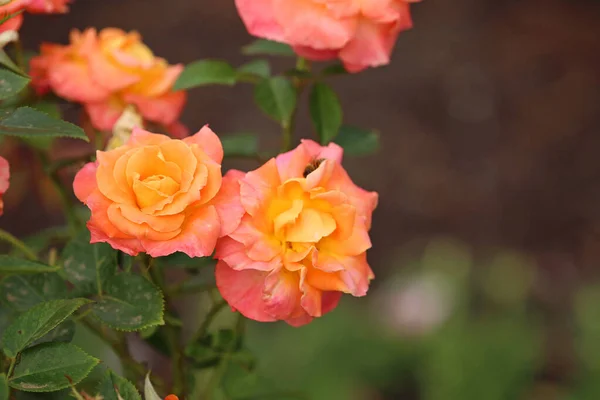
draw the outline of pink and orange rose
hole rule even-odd
[[[182,91],[172,92],[172,87],[183,69],[183,65],[170,65],[162,58],[156,57],[148,47],[142,43],[140,35],[136,32],[127,32],[114,28],[107,28],[100,31],[91,28],[81,32],[76,30],[72,31],[69,45],[43,44],[41,48],[41,54],[31,60],[31,73],[34,85],[39,92],[43,93],[50,89],[63,98],[83,104],[94,126],[99,130],[110,131],[128,105],[135,105],[145,120],[168,127],[178,127],[177,122],[186,100],[186,94]]]
[[[71,0],[6,0],[4,1],[0,1],[0,18],[17,13],[21,11],[26,11],[32,13],[44,13],[48,14],[59,13],[64,13],[68,11],[67,5]],[[22,13],[13,16],[8,20],[0,25],[0,33],[8,31],[18,31],[23,23],[23,14]]]
[[[314,60],[341,59],[348,71],[357,72],[369,67],[374,67],[388,64],[393,47],[400,32],[413,26],[408,4],[419,0],[235,0],[238,10],[248,30],[252,35],[289,44],[301,56]]]
[[[10,170],[8,161],[4,158],[0,156],[0,217],[3,213],[4,206],[3,197],[4,193],[8,190],[9,186]]]
[[[87,164],[75,177],[74,190],[77,197],[91,209],[91,217],[87,225],[91,233],[91,243],[107,242],[114,248],[131,255],[145,252],[154,257],[164,256],[180,251],[191,257],[210,256],[213,251],[218,238],[232,232],[243,211],[226,196],[238,185],[231,175],[221,176],[221,165],[223,150],[220,141],[211,129],[204,127],[198,133],[183,140],[172,139],[164,135],[155,134],[136,128],[127,144],[107,152],[97,151],[97,162]]]
[[[296,149],[272,159],[257,170],[245,174],[239,171],[229,172],[240,181],[228,195],[231,209],[243,208],[243,215],[237,227],[218,242],[215,257],[219,260],[216,269],[217,286],[229,305],[247,317],[259,321],[283,320],[294,326],[300,326],[334,309],[343,293],[364,296],[374,275],[366,260],[366,252],[371,246],[369,235],[372,213],[378,202],[378,193],[365,191],[353,183],[341,164],[343,149],[332,143],[325,148],[310,140],[305,140]]]

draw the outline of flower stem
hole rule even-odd
[[[7,374],[7,379],[11,379],[10,378],[12,375],[14,369],[16,365],[16,358],[11,358],[9,368]]]
[[[18,239],[14,236],[8,232],[0,229],[0,240],[4,241],[11,244],[15,248],[22,252],[25,256],[27,258],[33,261],[38,261],[38,258],[34,251],[27,246],[24,242]]]
[[[236,326],[234,331],[236,340],[231,343],[228,349],[222,356],[219,363],[216,367],[206,387],[205,396],[204,394],[203,399],[210,400],[213,398],[214,393],[221,384],[221,381],[227,370],[230,361],[231,355],[236,349],[236,348],[240,346],[243,339],[243,335],[245,324],[245,319],[240,313],[237,316]]]
[[[44,168],[44,170],[58,193],[62,203],[64,212],[72,235],[75,235],[80,227],[80,222],[75,212],[75,207],[69,195],[61,184],[58,174],[58,170],[52,167],[45,153],[38,152],[38,156]]]
[[[282,152],[286,152],[290,150],[292,145],[292,142],[295,130],[296,120],[299,100],[306,85],[306,80],[301,77],[295,77],[291,79],[296,91],[296,105],[289,120],[282,124]],[[311,68],[310,62],[304,58],[298,57],[296,65],[296,70],[303,72],[310,72]]]
[[[191,343],[194,343],[202,339],[207,333],[211,323],[218,314],[226,305],[226,301],[222,300],[222,301],[215,303],[206,316],[203,322],[193,337]]]
[[[167,339],[167,343],[170,350],[171,356],[173,383],[171,393],[185,393],[186,382],[185,381],[185,375],[184,360],[181,341],[181,327],[171,323],[171,318],[165,318],[166,324],[164,328]],[[149,271],[153,281],[160,289],[165,297],[166,313],[173,308],[172,303],[167,291],[164,276],[162,270],[156,265],[152,266],[152,259],[149,260]]]

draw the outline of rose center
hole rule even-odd
[[[152,175],[142,180],[136,179],[133,186],[134,192],[136,196],[137,203],[140,208],[144,208],[153,205],[162,200],[176,193],[179,189],[179,184],[171,177],[164,175]]]
[[[327,212],[313,207],[302,199],[297,199],[292,201],[291,207],[277,216],[274,221],[274,228],[276,237],[283,241],[291,244],[296,243],[317,243],[323,238],[328,236],[334,232],[337,226],[333,217]]]

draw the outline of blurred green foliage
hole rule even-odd
[[[574,372],[559,376],[548,374],[548,339],[551,327],[547,322],[556,311],[541,306],[535,295],[536,286],[541,285],[535,259],[513,251],[498,251],[484,257],[474,256],[460,243],[439,239],[430,243],[419,257],[392,270],[397,274],[378,278],[373,293],[365,299],[346,298],[334,312],[300,329],[281,324],[249,324],[246,344],[258,360],[257,371],[270,391],[280,392],[283,399],[285,393],[306,393],[295,398],[337,400],[385,399],[462,400],[509,400],[600,399],[600,285],[584,285],[575,296],[572,315],[573,326],[563,327],[573,333],[575,366]],[[567,351],[572,344],[562,343]]]

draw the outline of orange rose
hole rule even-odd
[[[41,94],[49,89],[67,100],[83,103],[94,127],[109,132],[115,123],[128,105],[135,105],[146,120],[160,124],[167,127],[176,124],[186,99],[185,91],[173,92],[171,88],[183,69],[182,65],[170,65],[163,59],[155,56],[149,48],[141,42],[141,36],[136,32],[127,33],[117,28],[107,28],[98,33],[91,27],[83,32],[75,30],[71,32],[71,43],[65,46],[54,44],[42,44],[41,55],[31,60],[31,73],[34,85]]]
[[[4,205],[2,197],[9,187],[10,170],[8,161],[4,158],[0,156],[0,217],[3,213],[3,209]]]
[[[229,176],[221,177],[222,146],[217,136],[207,126],[196,134],[183,140],[176,140],[163,135],[154,134],[135,128],[127,144],[107,152],[97,151],[97,162],[88,164],[75,176],[74,187],[75,195],[91,209],[91,218],[87,225],[91,233],[91,243],[107,242],[114,248],[132,255],[145,252],[154,257],[164,256],[180,251],[191,257],[209,256],[213,251],[218,237],[230,233],[235,227],[243,211],[237,204],[231,204],[225,196],[237,183]]]
[[[240,179],[237,193],[228,194],[231,204],[237,199],[245,211],[239,226],[228,235],[219,240],[215,254],[219,261],[216,268],[216,283],[223,297],[231,306],[249,318],[260,321],[283,320],[294,326],[303,325],[335,308],[343,292],[362,297],[367,293],[370,281],[374,276],[367,262],[366,252],[371,246],[368,232],[371,226],[371,215],[378,202],[378,193],[365,191],[354,184],[341,165],[342,149],[333,143],[325,148],[310,140],[305,140],[296,149],[272,159],[257,170],[247,173],[235,172]]]

